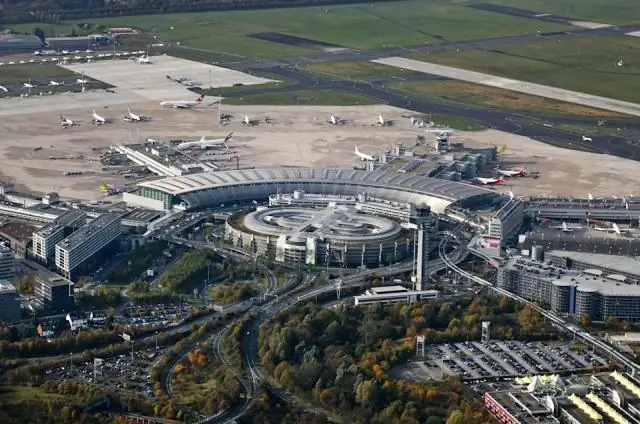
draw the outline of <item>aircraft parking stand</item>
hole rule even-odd
[[[188,90],[187,86],[166,77],[179,78],[185,78],[190,81],[200,83],[202,88],[208,88],[210,80],[212,87],[230,87],[235,84],[252,85],[270,82],[271,80],[254,76],[229,69],[198,62],[167,56],[150,56],[150,64],[141,64],[132,59],[109,60],[96,61],[91,63],[85,63],[62,65],[67,69],[117,87],[116,92],[124,91],[131,92],[145,100],[161,101],[166,100],[187,100],[191,98],[195,99],[198,95]]]

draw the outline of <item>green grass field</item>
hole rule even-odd
[[[373,62],[360,60],[346,60],[342,61],[322,62],[314,62],[300,66],[311,71],[344,79],[361,79],[400,76],[412,73],[412,71]]]
[[[636,59],[640,43],[640,38],[625,36],[616,37],[581,37],[559,40],[550,40],[494,46],[491,50],[471,50],[451,51],[428,54],[412,54],[407,57],[506,77],[634,102],[640,102],[640,63]],[[618,60],[623,60],[623,66],[617,66]]]
[[[529,10],[541,13],[548,13],[573,18],[620,25],[631,24],[637,24],[640,19],[640,6],[637,0],[614,0],[610,1],[596,0],[477,0],[472,3],[490,3]]]
[[[30,77],[33,80],[40,80],[48,82],[48,80],[53,79],[67,77],[71,77],[76,75],[71,71],[56,65],[48,64],[17,64],[15,65],[5,65],[0,68],[0,85],[2,85],[27,82]]]
[[[426,1],[414,1],[353,5],[275,9],[251,11],[214,12],[136,16],[87,20],[81,21],[88,23],[123,26],[129,25],[150,30],[161,40],[204,51],[234,57],[238,60],[257,57],[268,58],[314,54],[320,51],[250,38],[250,34],[265,32],[278,32],[353,48],[364,49],[433,43],[438,43],[444,40],[454,41],[535,33],[539,31],[559,31],[573,27],[469,9],[448,0]],[[48,33],[70,33],[77,22],[69,22],[58,26],[39,24]],[[36,24],[11,26],[15,30],[31,32]]]
[[[557,116],[585,116],[601,118],[606,117],[614,117],[618,118],[626,116],[617,113],[564,102],[493,87],[453,80],[425,80],[423,81],[404,81],[391,84],[392,88],[423,97],[444,99],[457,103],[461,103],[503,110],[524,111]]]
[[[225,98],[225,104],[238,105],[290,105],[313,106],[350,106],[378,104],[379,102],[370,98],[356,94],[346,93],[329,90],[301,90],[297,91],[286,91],[274,93],[269,93],[239,97],[233,97]]]

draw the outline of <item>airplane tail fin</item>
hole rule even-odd
[[[231,139],[231,138],[233,134],[233,132],[232,132],[226,137],[225,138],[225,145],[226,147],[226,142]]]
[[[205,96],[203,95],[205,94],[201,94],[196,101],[198,102],[202,102],[203,101]]]
[[[355,147],[355,152],[356,154],[360,153],[356,145]]]
[[[505,180],[502,176],[498,178],[497,182],[501,183],[505,182]]]

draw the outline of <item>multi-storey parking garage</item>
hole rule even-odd
[[[309,193],[328,195],[356,196],[365,193],[367,197],[422,206],[429,206],[432,212],[441,214],[452,204],[468,208],[489,206],[500,201],[498,194],[492,190],[467,184],[408,174],[399,174],[380,171],[370,171],[346,169],[288,168],[269,169],[233,170],[173,177],[140,183],[136,194],[125,192],[124,199],[130,204],[165,210],[176,208],[187,210],[205,207],[217,207],[244,201],[265,200],[274,193],[289,193],[299,190]]]
[[[394,262],[406,258],[412,250],[412,236],[397,222],[387,218],[365,214],[350,206],[331,206],[323,209],[315,208],[289,207],[259,208],[255,212],[234,214],[226,223],[225,240],[235,246],[264,255],[272,255],[277,262],[316,264],[339,264],[343,266],[363,266]]]

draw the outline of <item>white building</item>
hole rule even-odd
[[[15,277],[15,259],[14,252],[7,246],[3,243],[0,243],[0,280],[9,280]]]
[[[108,213],[98,217],[86,225],[77,230],[77,231],[57,244],[55,248],[55,261],[58,271],[68,279],[71,279],[72,271],[81,265],[120,236],[122,232],[121,224],[122,218],[122,214],[118,213]]]
[[[86,214],[79,210],[71,209],[56,219],[56,220],[33,233],[32,237],[33,245],[33,253],[36,259],[43,263],[47,263],[49,258],[55,256],[55,245],[71,234],[85,223],[86,219]]]
[[[402,302],[409,303],[427,299],[437,299],[439,292],[435,290],[414,291],[410,291],[405,287],[397,285],[390,286],[374,287],[366,291],[363,295],[355,296],[354,298],[356,306],[377,303],[393,303]]]

